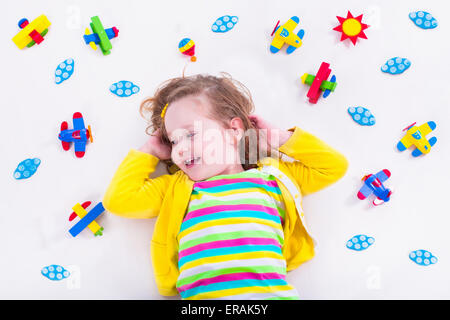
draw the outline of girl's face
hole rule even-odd
[[[167,133],[172,147],[171,156],[173,162],[194,181],[204,180],[211,177],[222,174],[230,174],[243,171],[239,158],[238,142],[243,135],[244,130],[241,119],[237,118],[230,120],[230,129],[224,128],[223,124],[208,117],[208,111],[212,109],[208,98],[202,94],[196,96],[188,96],[175,101],[168,105],[164,119]]]

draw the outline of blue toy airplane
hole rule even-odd
[[[69,221],[72,221],[77,216],[82,219],[70,229],[69,232],[74,238],[82,231],[87,227],[90,229],[95,236],[102,236],[103,229],[95,220],[98,216],[104,212],[105,210],[101,202],[99,203],[87,213],[86,209],[91,205],[91,201],[86,201],[81,206],[78,202],[72,209],[75,211],[70,215]]]
[[[88,139],[93,142],[92,134],[90,126],[86,130],[82,115],[79,111],[73,114],[73,129],[71,130],[68,129],[68,125],[66,121],[62,122],[61,127],[61,131],[58,136],[62,143],[63,149],[67,151],[70,147],[71,143],[74,142],[75,153],[78,158],[84,157],[86,146]]]
[[[364,200],[373,193],[377,198],[372,202],[375,206],[383,204],[385,202],[389,202],[392,191],[384,187],[383,182],[387,180],[391,175],[390,170],[385,169],[375,174],[377,175],[370,174],[363,177],[364,184],[359,191],[357,195],[360,200]]]
[[[299,18],[297,16],[293,16],[284,24],[280,27],[278,26],[279,20],[273,31],[272,36],[275,32],[274,40],[273,38],[270,48],[271,53],[277,53],[282,47],[285,43],[289,45],[286,51],[288,55],[293,52],[302,45],[302,39],[304,35],[304,30],[301,28],[297,34],[294,33],[294,29],[295,29],[299,22]]]

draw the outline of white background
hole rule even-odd
[[[103,237],[95,237],[87,229],[74,239],[68,232],[73,223],[68,221],[72,206],[87,200],[100,201],[118,165],[130,149],[139,147],[146,141],[145,122],[138,113],[139,104],[163,81],[181,75],[188,58],[178,52],[178,42],[186,36],[195,40],[198,62],[187,65],[186,74],[228,72],[252,91],[257,113],[283,128],[298,126],[318,136],[348,156],[350,166],[346,176],[334,185],[304,199],[304,207],[310,227],[319,244],[316,257],[288,274],[288,279],[298,290],[302,299],[450,299],[449,191],[450,129],[449,97],[450,7],[447,1],[214,1],[109,1],[7,1],[2,4],[3,17],[0,21],[1,81],[0,234],[0,298],[53,299],[161,299],[154,282],[150,258],[150,242],[155,220],[129,220],[106,213],[96,220],[105,228]],[[88,145],[85,157],[77,160],[72,150],[64,152],[57,137],[61,121],[70,121],[75,111],[81,112],[93,131],[94,143]],[[400,153],[395,146],[403,135],[402,129],[415,121],[419,124],[435,120],[438,128],[430,135],[439,139],[429,155],[413,158],[410,150]],[[270,53],[271,32],[277,20],[285,21],[294,15],[300,16],[300,27],[305,29],[304,45],[289,56],[284,49],[275,55]],[[385,185],[395,189],[392,201],[380,207],[371,207],[370,202],[356,199],[363,175],[377,172],[385,167],[393,173]],[[307,87],[301,84],[300,77],[307,72],[315,75],[322,61],[329,62],[338,82],[336,92],[312,106],[306,100]],[[17,23],[23,16],[32,19],[44,13],[52,24],[43,44],[20,51],[10,39],[19,31]],[[117,26],[120,36],[112,40],[112,54],[106,57],[84,44],[82,36],[93,15],[99,15],[105,28]],[[346,16],[348,9],[355,15],[364,14],[363,22],[372,26],[365,31],[369,40],[359,39],[357,45],[339,41],[341,34],[332,30],[338,23],[335,15]],[[346,108],[359,105],[369,108],[378,121],[374,127],[361,127],[351,120]],[[15,180],[12,174],[20,161],[38,156],[42,162],[36,174],[28,180]],[[409,11],[427,10],[438,20],[439,26],[432,30],[421,30],[408,19]],[[404,74],[395,76],[380,72],[381,64],[396,56],[408,58],[413,64]],[[120,80],[129,80],[140,86],[141,92],[128,98],[119,98],[108,91],[109,85]],[[40,274],[41,267],[57,263],[72,270],[72,277],[59,282],[50,281]],[[70,56],[76,61],[73,77],[60,85],[54,84],[54,72],[58,64]],[[216,18],[226,14],[239,16],[239,23],[226,34],[214,34],[210,29]],[[357,252],[346,249],[345,242],[357,233],[375,237],[375,244],[365,251]],[[430,250],[439,260],[436,265],[421,268],[408,258],[409,252],[418,249]]]

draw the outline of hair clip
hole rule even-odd
[[[167,102],[163,109],[161,113],[161,117],[163,120],[166,112],[167,106],[168,108],[168,104]]]

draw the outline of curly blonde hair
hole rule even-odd
[[[151,134],[150,129],[153,132],[159,129],[161,132],[162,143],[171,146],[161,114],[166,104],[170,104],[175,101],[187,96],[195,96],[203,94],[208,98],[212,107],[209,113],[212,119],[216,120],[226,126],[230,120],[236,117],[241,119],[246,132],[250,129],[255,129],[254,133],[259,131],[248,117],[254,110],[254,104],[249,90],[240,82],[234,79],[228,73],[222,73],[219,77],[201,74],[187,77],[181,77],[170,79],[161,84],[153,96],[146,99],[140,104],[140,115],[150,123],[146,129],[147,134]],[[239,143],[240,156],[242,167],[246,170],[257,167],[256,163],[252,163],[251,159],[259,160],[262,152],[265,152],[267,156],[272,156],[275,150],[268,148],[265,150],[259,150],[259,133],[256,136],[256,146],[250,146],[249,136],[245,134]],[[170,160],[164,160],[168,167],[169,172],[173,173],[177,168],[173,169],[174,163]]]

